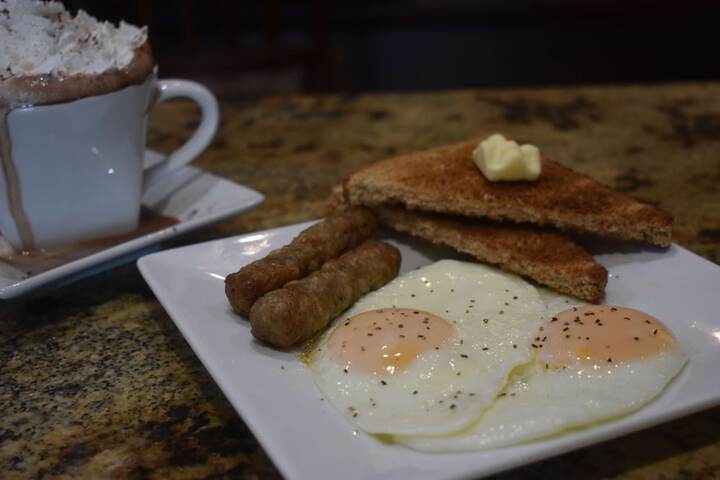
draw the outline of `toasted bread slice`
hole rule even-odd
[[[447,245],[461,252],[469,254],[481,261],[497,265],[504,270],[527,277],[539,283],[589,302],[597,303],[602,300],[608,276],[607,270],[599,264],[583,249],[570,238],[553,230],[524,225],[502,224],[487,220],[475,220],[410,210],[398,207],[377,206],[372,209],[380,221],[394,229],[422,238],[436,244]],[[343,194],[342,187],[335,187],[326,207],[331,211],[347,206]]]
[[[461,252],[469,254],[481,261],[497,265],[504,270],[530,278],[539,283],[589,302],[597,303],[602,300],[608,276],[607,270],[599,264],[581,247],[568,237],[556,232],[520,225],[497,224],[486,220],[461,220],[436,214],[408,210],[396,207],[377,207],[372,209],[381,222],[399,231],[406,232],[436,244],[448,245]]]
[[[629,240],[640,241],[662,246],[669,246],[671,242],[672,216],[661,209],[641,203],[610,189],[543,156],[541,177],[535,182],[489,182],[472,161],[472,151],[483,138],[478,138],[464,142],[381,160],[352,174],[345,183],[346,195],[351,204],[370,206],[400,204],[411,210],[431,211],[451,214],[554,226],[558,228]]]

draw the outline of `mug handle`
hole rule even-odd
[[[143,177],[143,191],[147,191],[160,177],[189,163],[206,149],[216,133],[219,123],[219,113],[218,102],[210,90],[198,83],[192,81],[175,79],[167,79],[158,81],[157,88],[157,96],[155,100],[155,105],[170,99],[179,97],[188,98],[197,103],[201,110],[201,120],[199,126],[193,134],[181,147],[169,154],[163,162],[146,170]]]

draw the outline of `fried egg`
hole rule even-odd
[[[572,308],[548,319],[536,338],[534,360],[516,371],[497,399],[469,428],[447,436],[397,436],[395,440],[417,450],[433,452],[466,451],[505,446],[551,436],[573,428],[583,427],[633,412],[654,399],[680,371],[687,362],[673,335],[660,321],[651,316],[633,309],[605,305]]]
[[[466,428],[494,401],[505,386],[512,370],[531,361],[533,354],[531,344],[546,315],[546,307],[535,288],[520,278],[480,264],[448,260],[443,260],[398,277],[384,287],[362,298],[336,322],[317,344],[309,361],[315,382],[326,398],[362,430],[375,434],[400,435],[443,435]]]

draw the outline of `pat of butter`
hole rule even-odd
[[[508,181],[527,180],[532,181],[537,180],[541,172],[541,163],[539,150],[536,146],[528,144],[520,145],[516,142],[508,140],[500,134],[493,134],[478,145],[473,152],[473,160],[487,179],[491,181]]]

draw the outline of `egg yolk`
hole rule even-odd
[[[676,340],[670,331],[657,319],[643,312],[629,308],[606,305],[588,305],[564,311],[548,320],[541,329],[532,346],[538,350],[538,360],[551,368],[560,368],[572,365],[596,365],[629,362],[661,354],[676,349]]]
[[[450,322],[434,314],[417,309],[395,308],[386,308],[364,312],[349,318],[335,328],[327,343],[327,351],[332,359],[346,369],[364,373],[377,374],[394,374],[407,369],[410,364],[426,352],[442,347],[453,335],[455,330]]]

